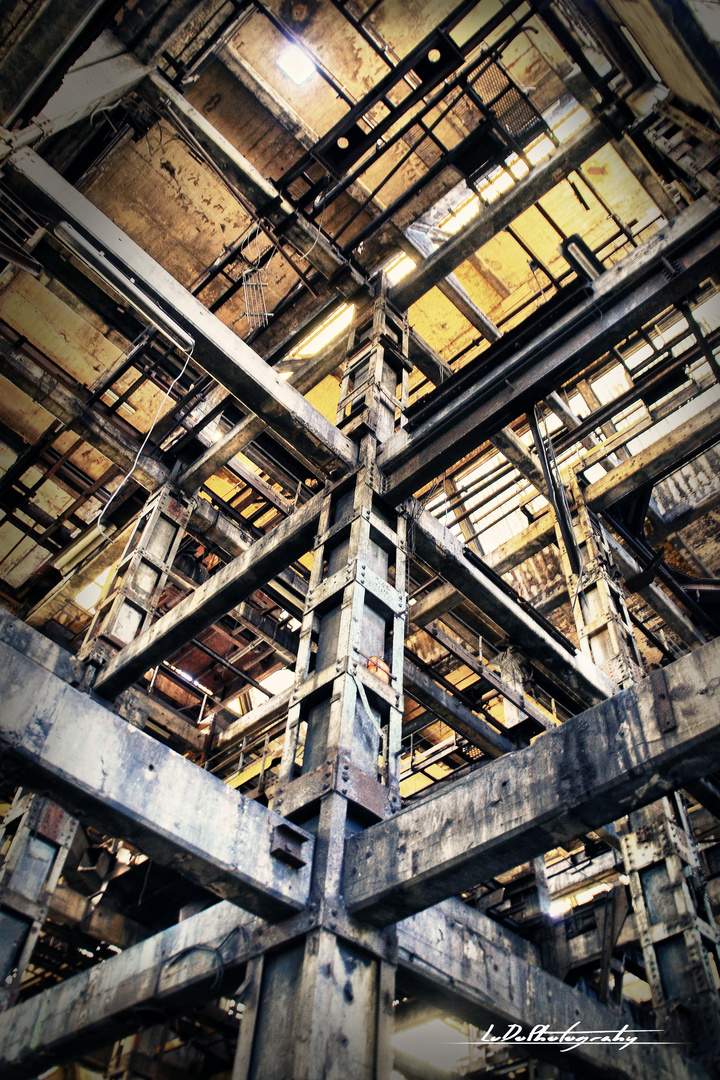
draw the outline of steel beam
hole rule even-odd
[[[707,771],[707,763],[720,747],[720,709],[714,692],[720,663],[720,639],[705,646],[664,669],[665,701],[672,702],[669,714],[658,707],[652,682],[647,679],[537,739],[532,746],[496,760],[440,793],[349,840],[346,851],[345,889],[349,910],[378,925],[386,925],[507,870],[635,808],[648,804]]]
[[[646,604],[660,616],[669,628],[675,632],[679,638],[692,648],[696,648],[707,640],[702,632],[697,628],[686,614],[660,586],[652,582],[633,590],[644,600]],[[605,533],[606,541],[612,553],[614,563],[620,571],[626,583],[634,577],[641,574],[643,569],[640,565],[611,534]]]
[[[479,746],[490,758],[516,750],[516,745],[458,700],[449,692],[436,684],[432,678],[406,659],[404,665],[403,677],[404,685],[411,697],[430,710],[452,729],[465,737],[474,745]]]
[[[304,553],[310,546],[322,505],[322,493],[283,521],[183,600],[174,608],[119,651],[100,672],[95,682],[94,689],[104,697],[111,698],[130,685],[146,671],[170,655],[265,584],[281,566],[286,566]]]
[[[494,1023],[492,1035],[501,1038],[510,1025],[519,1024],[525,1037],[537,1024],[561,1033],[572,1028],[609,1034],[610,1038],[625,1025],[632,1029],[636,1025],[628,1011],[622,1014],[594,1000],[526,960],[486,933],[487,920],[459,901],[448,901],[400,923],[397,928],[398,966],[416,988],[430,994],[434,1003],[445,1005],[448,1013],[460,1016],[483,1029]],[[565,1053],[557,1044],[539,1041],[515,1044],[528,1055],[548,1059],[582,1077],[612,1077],[616,1080],[708,1080],[708,1073],[673,1046],[652,1046],[648,1033],[626,1031],[625,1036],[637,1036],[638,1043],[620,1049],[618,1043],[581,1043]]]
[[[503,197],[483,208],[477,217],[429,256],[412,272],[390,290],[389,298],[392,304],[401,310],[408,308],[453,271],[471,255],[551,190],[567,175],[608,142],[608,133],[601,123],[594,121],[587,125],[509,190]]]
[[[116,226],[89,201],[32,151],[26,148],[15,152],[8,160],[8,176],[27,200],[56,223],[68,221],[146,294],[177,322],[194,340],[194,359],[252,411],[261,417],[279,440],[306,460],[321,475],[355,466],[357,451],[353,443],[299,393],[279,376],[238,336]]]
[[[179,477],[179,485],[186,491],[194,491],[227,463],[267,427],[258,416],[250,414],[239,421],[219,442],[211,444]],[[341,342],[334,342],[319,354],[304,362],[298,360],[287,382],[303,395],[316,386],[328,375],[335,371],[341,362],[345,351]]]
[[[162,865],[169,865],[217,894],[272,920],[302,909],[309,892],[313,840],[301,832],[304,865],[293,868],[271,854],[276,828],[284,825],[281,816],[237,793],[215,777],[131,725],[7,644],[0,643],[0,696],[3,702],[0,730],[4,774],[34,789],[53,791],[51,796],[72,814],[112,835],[124,837]]]
[[[465,545],[428,512],[421,509],[414,500],[410,500],[407,509],[412,525],[415,554],[500,627],[552,681],[560,682],[582,706],[594,704],[612,695],[615,687],[611,680],[567,641],[563,643],[561,635],[553,636],[530,607],[523,608],[510,589],[488,570],[477,557],[469,557]]]
[[[622,463],[604,477],[588,485],[584,492],[587,506],[596,511],[611,506],[621,498],[648,484],[655,484],[713,444],[720,438],[720,402],[716,401],[685,423]],[[514,537],[494,550],[486,560],[497,573],[504,574],[552,542],[555,536],[554,515],[548,512],[528,526],[519,537]],[[683,527],[681,522],[675,528]]]
[[[720,403],[715,402],[684,424],[631,457],[585,489],[585,499],[590,508],[596,510],[608,506],[648,483],[656,483],[668,476],[685,462],[695,457],[702,449],[715,443],[720,436]],[[555,541],[555,523],[553,513],[548,511],[529,525],[518,535],[498,546],[483,559],[498,574],[504,575]],[[461,592],[444,583],[422,596],[411,609],[411,618],[417,625],[422,626],[462,603],[465,598]],[[699,639],[694,628],[658,587],[650,586],[640,594],[688,644],[698,643]],[[706,505],[679,519],[675,528],[680,528],[713,509],[714,503],[712,497]],[[630,568],[629,556],[625,556],[625,565]]]
[[[189,134],[212,159],[216,168],[232,187],[239,192],[279,235],[286,237],[300,254],[327,279],[344,272],[346,293],[353,293],[363,282],[359,274],[351,272],[347,261],[337,247],[320,230],[318,226],[309,221],[281,196],[277,189],[193,106],[157,71],[141,86],[140,93],[183,134]]]
[[[138,454],[139,444],[129,438],[96,408],[88,408],[77,393],[67,388],[60,380],[53,377],[19,347],[0,339],[0,356],[2,360],[2,375],[70,429],[78,434],[110,461],[128,472],[138,458],[132,474],[138,483],[150,491],[169,479],[169,470],[158,460],[145,453]]]
[[[584,367],[636,327],[688,292],[711,272],[720,246],[720,212],[715,202],[705,196],[672,223],[595,280],[590,294],[525,345],[508,354],[484,374],[474,378],[460,372],[455,378],[454,391],[447,383],[440,391],[436,410],[412,430],[404,429],[388,440],[379,456],[379,464],[387,476],[387,494],[396,499],[410,494],[479,445],[478,431],[488,439],[559,383]],[[485,356],[491,361],[492,349]]]

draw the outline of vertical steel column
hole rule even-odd
[[[283,952],[267,955],[252,968],[232,1080],[388,1080],[391,1074],[394,979],[391,930],[385,934],[387,960],[360,947],[365,930],[348,915],[341,888],[345,838],[399,809],[399,763],[402,716],[402,674],[406,605],[406,537],[404,517],[383,503],[375,461],[377,444],[394,432],[407,396],[407,319],[391,312],[382,287],[372,306],[358,316],[350,336],[339,411],[339,426],[360,441],[359,468],[326,496],[313,553],[313,566],[301,631],[294,692],[289,711],[283,757],[273,808],[317,834],[310,910],[317,913],[317,927]]]
[[[104,1075],[104,1080],[158,1080],[161,1073],[162,1059],[168,1038],[168,1029],[166,1025],[155,1025],[119,1041],[114,1045],[109,1063]]]
[[[575,506],[574,525],[580,564],[579,571],[573,564],[559,530],[557,540],[570,597],[581,650],[623,689],[644,677],[642,661],[627,607],[621,577],[615,567],[602,527],[597,518],[587,506],[577,479],[573,476],[572,489]]]
[[[78,821],[49,799],[19,789],[0,829],[0,1011],[15,1003],[21,988],[21,983],[47,915],[53,891],[57,884],[78,829]]]
[[[650,987],[657,1026],[664,1029],[665,1037],[685,1042],[691,1054],[710,1063],[720,1041],[720,998],[718,994],[718,974],[720,970],[720,937],[710,906],[697,848],[681,794],[675,794],[628,816],[632,831],[621,837],[623,860],[629,877],[635,918],[644,957],[646,980]]]
[[[510,914],[523,927],[523,933],[536,939],[541,946],[548,967],[553,968],[552,945],[553,937],[550,913],[550,897],[544,856],[540,855],[516,868],[517,877],[504,888],[503,902],[498,909],[505,914]],[[525,683],[531,673],[531,667],[520,649],[512,646],[499,653],[497,660],[500,674],[504,682],[524,699]],[[517,729],[528,720],[526,714],[507,698],[503,698],[504,724],[507,729]],[[529,744],[529,739],[522,733],[523,742]]]
[[[100,665],[105,662],[119,649],[134,639],[152,620],[159,596],[166,581],[195,504],[195,499],[175,490],[167,483],[151,495],[138,519],[136,526],[119,561],[113,582],[97,606],[96,612],[79,653],[80,658]]]
[[[691,1055],[708,1059],[720,1040],[720,999],[717,992],[720,963],[720,937],[709,906],[694,834],[686,816],[681,796],[677,794],[631,814],[621,844],[625,871],[629,875],[632,900],[657,1026],[664,1029],[665,1037],[685,1042]],[[558,537],[581,648],[623,688],[644,677],[641,658],[628,613],[622,584],[600,523],[585,504],[577,480],[572,481],[577,518],[576,532],[580,561],[580,573],[574,572],[565,546]],[[672,706],[661,670],[650,674],[660,726],[667,731],[675,725]]]

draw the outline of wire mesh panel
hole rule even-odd
[[[262,328],[267,326],[269,319],[264,292],[268,283],[264,281],[261,272],[256,268],[252,268],[243,272],[242,279],[245,308],[245,316],[251,329]]]
[[[472,85],[496,119],[508,133],[514,137],[528,137],[544,128],[542,118],[529,101],[514,84],[499,64],[491,60],[480,72]]]

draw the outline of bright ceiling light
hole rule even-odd
[[[294,355],[301,359],[315,355],[341,333],[343,329],[347,328],[352,321],[355,309],[354,305],[344,304],[335,311],[312,333],[297,345]]]
[[[304,51],[293,43],[279,56],[278,63],[279,67],[298,85],[304,83],[317,69]]]

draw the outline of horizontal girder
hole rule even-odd
[[[138,729],[5,642],[0,642],[0,696],[3,702],[0,725],[3,772],[17,782],[47,793],[76,817],[108,833],[128,840],[161,865],[171,866],[214,893],[273,920],[303,908],[309,893],[313,845],[310,835],[299,833],[305,865],[293,868],[270,853],[276,841],[275,831],[285,820],[257,802],[243,796],[206,771]],[[25,630],[42,642],[37,632]]]
[[[532,746],[497,759],[419,803],[349,839],[346,847],[345,893],[350,911],[378,925],[387,925],[508,870],[681,787],[687,779],[704,775],[720,744],[720,706],[715,691],[720,663],[720,638],[537,739]]]
[[[356,447],[325,416],[284,380],[247,344],[145,252],[84,196],[74,188],[32,150],[20,149],[7,160],[9,177],[31,204],[57,225],[66,221],[118,268],[125,277],[178,324],[194,341],[193,358],[210,374],[264,421],[278,439],[307,461],[321,475],[354,466],[357,456]]]

